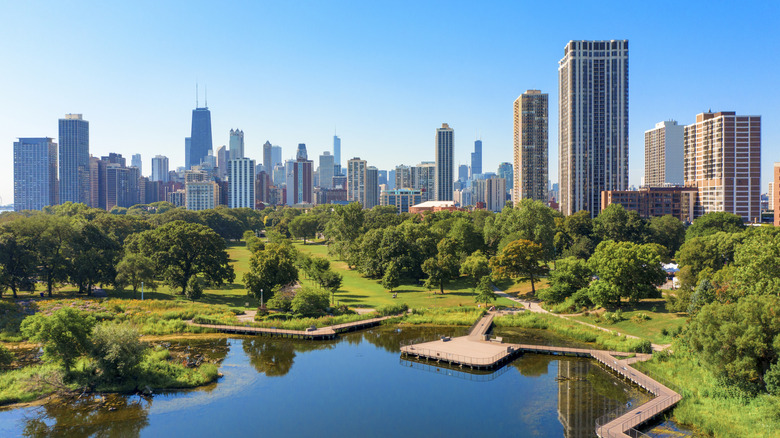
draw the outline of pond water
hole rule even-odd
[[[398,328],[389,326],[348,334],[329,342],[296,341],[262,337],[211,339],[178,343],[174,348],[191,349],[209,358],[223,359],[220,370],[225,375],[215,384],[193,390],[155,394],[151,397],[112,395],[50,402],[46,405],[0,411],[0,436],[89,436],[146,437],[169,436],[200,437],[227,436],[404,436],[593,436],[596,418],[628,403],[636,405],[647,400],[648,396],[609,373],[590,359],[527,354],[494,373],[471,373],[400,359],[399,342],[417,339],[433,340],[439,335],[465,335],[466,328]],[[509,342],[573,344],[541,332],[503,328],[498,334]]]

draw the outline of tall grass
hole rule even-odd
[[[362,315],[356,314],[348,314],[336,316],[327,316],[315,318],[298,318],[286,320],[269,320],[252,323],[251,326],[269,328],[274,327],[279,329],[292,330],[304,330],[310,327],[314,326],[318,328],[347,323],[360,321],[375,318],[379,315],[375,313],[371,313]]]
[[[64,374],[60,367],[52,364],[46,364],[42,365],[35,365],[15,370],[8,371],[0,374],[0,405],[32,401],[46,396],[54,392],[58,388],[46,382],[61,382],[63,378]]]
[[[472,325],[480,319],[487,312],[483,309],[478,309],[463,307],[455,307],[451,308],[413,309],[411,314],[404,316],[401,322],[407,324],[454,325],[468,326]]]
[[[548,330],[583,342],[592,343],[603,349],[619,351],[649,353],[653,350],[650,341],[631,338],[612,332],[606,332],[579,324],[557,317],[536,313],[524,312],[518,314],[501,316],[494,319],[494,325],[501,327],[516,327]]]

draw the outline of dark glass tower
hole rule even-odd
[[[192,123],[191,128],[189,158],[186,163],[187,169],[200,164],[203,159],[207,156],[209,151],[213,149],[210,112],[208,107],[194,109],[192,113]]]
[[[59,196],[60,203],[69,202],[90,204],[89,147],[89,122],[83,119],[81,114],[67,114],[64,119],[59,119],[59,173],[60,177]]]
[[[476,140],[474,146],[474,151],[471,155],[471,176],[482,173],[482,140]]]

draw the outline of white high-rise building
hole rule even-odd
[[[676,121],[671,120],[657,123],[654,128],[645,132],[645,163],[644,186],[651,187],[662,187],[668,184],[683,185],[683,165],[684,159],[683,136],[684,126],[678,125]]]
[[[235,130],[231,129],[230,131],[229,150],[229,156],[230,160],[238,159],[245,157],[244,152],[244,134],[242,130],[236,129]]]
[[[230,160],[229,169],[229,183],[228,204],[230,208],[250,208],[254,209],[255,205],[255,160],[244,158]]]
[[[152,169],[150,181],[156,181],[169,182],[169,160],[167,156],[157,155],[151,159]]]
[[[606,41],[571,41],[566,45],[564,57],[559,61],[559,164],[560,210],[565,216],[585,209],[595,216],[601,211],[601,192],[607,190],[626,190],[628,186],[628,126],[629,121],[628,104],[628,40],[610,40]]]
[[[448,124],[443,123],[441,128],[436,129],[436,140],[435,163],[436,168],[435,189],[435,200],[442,201],[446,200],[451,201],[453,198],[454,164],[453,156],[454,150],[454,131]]]

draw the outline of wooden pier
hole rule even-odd
[[[436,341],[401,346],[402,356],[428,362],[433,361],[459,367],[465,367],[482,370],[499,368],[523,353],[531,353],[586,357],[593,358],[623,378],[636,384],[655,396],[653,399],[629,411],[608,419],[596,425],[595,432],[599,437],[630,437],[628,433],[635,432],[635,428],[645,423],[671,408],[680,401],[681,396],[672,390],[632,367],[632,363],[649,359],[652,355],[589,349],[523,344],[504,344],[500,338],[489,340],[487,334],[492,324],[495,313],[491,312],[474,324],[467,336],[452,338],[445,337]]]
[[[293,330],[245,326],[240,326],[209,324],[202,324],[191,322],[189,324],[195,326],[212,329],[221,332],[226,333],[248,335],[259,335],[306,340],[330,340],[336,338],[339,333],[353,331],[371,327],[381,324],[382,320],[383,321],[397,316],[380,317],[314,329],[304,330]]]

